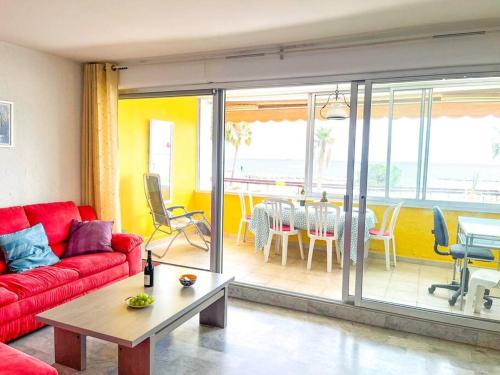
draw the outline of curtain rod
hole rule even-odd
[[[289,54],[293,54],[311,52],[317,52],[342,49],[358,47],[365,47],[381,45],[387,45],[406,42],[412,42],[424,40],[434,40],[450,38],[479,37],[483,36],[492,32],[500,32],[500,27],[483,30],[475,30],[463,32],[447,33],[398,37],[382,37],[377,39],[352,41],[337,41],[309,42],[299,43],[281,46],[272,46],[249,49],[230,50],[207,52],[208,53],[187,54],[168,57],[145,58],[120,62],[116,67],[124,68],[143,65],[156,65],[174,63],[178,63],[199,62],[211,60],[227,60],[262,57],[269,56],[278,56],[282,60]]]
[[[120,65],[112,65],[111,68],[113,71],[117,71],[126,70],[128,69],[128,66]]]

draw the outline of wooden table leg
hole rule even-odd
[[[200,324],[205,325],[218,327],[225,328],[227,324],[227,304],[228,290],[227,286],[224,290],[224,295],[209,306],[200,312]]]
[[[86,336],[68,331],[60,328],[54,327],[55,362],[79,371],[82,371],[86,369]]]
[[[154,371],[154,338],[148,338],[136,346],[132,348],[119,345],[118,348],[118,375],[152,375]]]

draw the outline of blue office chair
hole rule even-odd
[[[451,256],[454,261],[453,281],[449,284],[432,284],[428,289],[430,294],[434,293],[436,288],[441,288],[456,291],[449,300],[449,305],[454,306],[462,290],[462,286],[459,281],[455,281],[457,262],[464,259],[465,251],[465,245],[457,244],[449,246],[449,241],[448,232],[443,213],[439,207],[433,207],[434,225],[432,232],[435,238],[434,247],[434,251],[438,254],[444,256]],[[491,250],[477,247],[469,246],[467,251],[468,263],[473,260],[488,261],[494,261],[494,257]],[[468,287],[470,272],[468,269],[468,264],[462,264],[460,275],[460,281],[464,272],[466,273],[465,277],[464,294],[468,291]],[[485,294],[485,307],[490,309],[492,302],[491,298],[487,297],[488,291]],[[442,251],[439,247],[446,247],[449,251]]]

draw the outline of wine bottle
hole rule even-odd
[[[305,190],[303,186],[300,192],[300,206],[305,206],[305,199],[306,195],[305,194]]]
[[[154,283],[154,267],[152,261],[152,259],[151,250],[148,250],[148,253],[146,265],[144,269],[144,286],[147,287],[153,287]]]

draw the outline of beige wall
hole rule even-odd
[[[58,200],[80,200],[80,148],[82,69],[80,64],[44,53],[0,42],[0,100],[14,102],[14,148],[0,148],[0,207]]]

